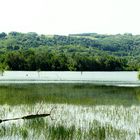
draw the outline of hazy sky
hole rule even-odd
[[[140,0],[0,0],[0,32],[8,32],[12,31],[27,32],[36,32],[40,34],[61,34],[78,33],[91,32],[112,34],[123,33],[127,33],[140,34]]]

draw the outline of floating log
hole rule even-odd
[[[51,114],[52,110],[55,108],[52,108],[50,112],[50,113],[48,113],[44,114],[46,113],[41,114],[37,114],[39,113],[35,114],[28,115],[21,117],[17,118],[5,119],[0,119],[0,123],[8,121],[16,120],[23,119],[29,120],[27,119],[33,119],[37,118],[50,116],[51,119],[53,120],[51,116]]]
[[[35,115],[30,115],[24,116],[20,119],[32,119],[42,117],[50,116],[52,114],[33,114]]]

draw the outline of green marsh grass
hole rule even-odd
[[[63,139],[74,140],[87,140],[94,139],[92,140],[117,139],[115,140],[123,139],[132,140],[139,136],[139,131],[140,125],[139,121],[140,115],[140,106],[120,106],[110,105],[86,106],[62,104],[50,104],[43,103],[41,112],[48,112],[54,105],[58,108],[52,112],[53,121],[50,117],[27,120],[21,120],[6,122],[0,124],[0,138],[3,139],[8,138],[13,140],[16,139],[37,139],[46,140],[44,139],[53,140]],[[5,116],[0,115],[1,118],[9,118],[18,117],[29,114],[37,112],[37,110],[40,106],[40,103],[32,105],[25,105],[13,106],[9,111],[10,105],[4,105],[0,107],[0,111],[3,108]]]
[[[90,84],[11,84],[9,85],[0,85],[0,119],[12,118],[17,117],[21,117],[29,114],[44,113],[49,113],[51,109],[55,106],[56,108],[52,113],[53,120],[49,117],[27,120],[21,120],[6,122],[0,124],[0,139],[5,140],[16,140],[14,139],[28,140],[34,139],[49,140],[106,140],[110,139],[121,140],[125,139],[130,140],[140,139],[139,131],[140,125],[140,87],[124,87],[102,86],[98,86]]]
[[[123,87],[103,86],[98,86],[90,84],[13,84],[7,85],[0,85],[0,104],[8,104],[12,105],[25,104],[34,104],[39,102],[54,103],[62,103],[80,105],[90,105],[105,104],[103,105],[113,104],[124,105],[139,104],[139,100],[137,98],[140,94],[140,89],[139,87],[135,88],[131,87]],[[137,93],[137,96],[135,96],[135,93]]]
[[[140,70],[139,70],[137,75],[138,79],[139,81],[140,79]]]

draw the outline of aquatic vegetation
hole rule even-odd
[[[55,104],[58,108],[51,113],[53,113],[54,121],[49,118],[41,118],[26,120],[21,120],[9,122],[1,123],[0,128],[0,137],[4,139],[5,137],[9,137],[13,140],[16,136],[20,139],[43,139],[41,140],[50,139],[50,140],[57,139],[66,139],[81,140],[88,139],[86,140],[95,139],[102,139],[100,140],[109,139],[123,139],[127,138],[129,140],[134,139],[139,136],[139,130],[140,126],[139,122],[140,114],[140,107],[138,106],[127,107],[121,106],[100,105],[96,106],[81,106],[73,105],[59,104]],[[20,116],[26,113],[31,112],[36,112],[40,105],[39,103],[34,105],[34,108],[29,105],[13,106],[11,110],[9,110],[9,106],[0,106],[2,111],[4,108],[5,115],[13,117],[18,110],[17,116]],[[51,109],[54,104],[43,104],[43,113]],[[24,111],[26,107],[27,111]],[[2,119],[1,115],[0,116]]]
[[[24,84],[22,85],[0,85],[0,119],[2,120],[10,118],[19,118],[25,116],[29,116],[33,114],[41,114],[48,113],[55,105],[56,109],[52,110],[52,115],[53,120],[49,117],[38,118],[28,119],[23,119],[15,120],[7,122],[0,123],[0,139],[6,140],[9,139],[13,140],[15,139],[28,140],[32,139],[51,140],[92,140],[105,140],[112,139],[119,140],[128,139],[126,140],[139,139],[140,137],[139,133],[140,123],[140,102],[139,98],[140,92],[140,87],[123,87],[97,86],[90,84],[43,84],[37,85],[33,84],[29,85]]]
[[[100,104],[98,105],[107,104],[113,104],[124,105],[139,104],[139,102],[135,96],[136,91],[140,91],[139,87],[134,88],[132,87],[122,87],[104,86],[100,86],[89,84],[8,84],[2,85],[0,85],[0,104],[8,104],[12,105],[27,104],[33,104],[43,102],[41,101],[48,103],[62,103],[80,105],[95,105]]]
[[[138,78],[140,81],[140,69],[138,72]]]

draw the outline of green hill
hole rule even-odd
[[[67,36],[53,35],[39,35],[33,32],[27,33],[11,32],[8,34],[4,33],[0,33],[0,67],[4,67],[10,70],[66,70],[89,71],[104,71],[127,70],[135,70],[139,69],[140,65],[140,35],[125,34],[121,35],[122,34],[112,35],[103,35],[95,33],[71,34]]]

